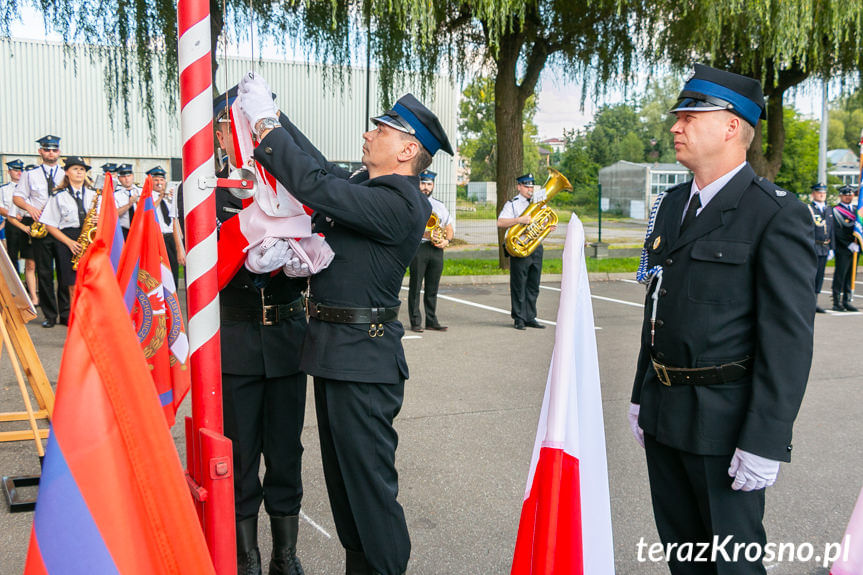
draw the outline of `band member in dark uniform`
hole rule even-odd
[[[58,256],[58,282],[69,290],[70,298],[74,298],[76,273],[73,267],[73,256],[80,255],[85,248],[78,241],[87,213],[93,205],[93,201],[97,192],[91,188],[87,172],[90,168],[80,156],[70,156],[64,159],[64,180],[49,199],[42,213],[40,220],[46,227],[50,235],[55,239]]]
[[[255,274],[242,267],[220,294],[221,316],[221,348],[224,426],[225,434],[233,443],[235,508],[237,528],[238,575],[261,574],[261,560],[257,542],[257,521],[262,500],[270,519],[273,541],[273,550],[269,570],[269,575],[302,575],[303,570],[296,552],[302,494],[301,465],[302,445],[301,441],[306,399],[306,376],[300,368],[300,352],[306,330],[303,292],[307,284],[306,278],[290,278],[283,274]],[[235,86],[228,94],[227,108],[224,94],[214,99],[215,136],[218,147],[225,152],[229,162],[218,172],[219,177],[227,177],[231,168],[237,165],[227,110],[236,98]],[[242,211],[242,202],[227,189],[216,188],[216,206],[219,225]],[[258,475],[262,453],[266,469],[262,486]]]
[[[543,246],[539,245],[531,254],[525,257],[510,257],[510,279],[511,313],[515,329],[523,330],[527,327],[542,329],[546,327],[537,321],[536,301],[539,295],[543,255]],[[530,204],[544,200],[547,192],[543,189],[535,191],[533,174],[526,174],[516,178],[518,194],[506,203],[498,217],[496,225],[500,228],[508,228],[517,224],[528,225],[531,220],[530,216],[521,214]]]
[[[832,212],[826,204],[826,197],[827,189],[826,185],[821,183],[812,185],[812,200],[808,206],[815,226],[814,233],[814,241],[817,260],[817,268],[815,285],[816,302],[818,296],[821,292],[826,264],[832,256],[833,219]],[[824,309],[816,304],[816,313],[826,313]]]
[[[424,285],[423,301],[426,319],[424,328],[439,331],[447,331],[447,326],[441,325],[437,317],[436,308],[438,288],[443,269],[444,250],[449,244],[454,232],[451,216],[443,203],[432,196],[435,185],[436,173],[425,169],[420,175],[420,191],[427,196],[432,207],[432,212],[437,219],[437,230],[430,230],[425,232],[418,251],[410,265],[410,276],[408,300],[410,321],[412,331],[423,332],[422,316],[420,310],[420,292]]]
[[[391,424],[401,408],[408,371],[401,340],[405,330],[398,320],[399,294],[402,278],[417,249],[432,208],[419,189],[418,174],[428,167],[439,148],[452,155],[452,149],[436,115],[408,93],[383,115],[372,119],[376,127],[363,135],[363,169],[352,175],[328,162],[285,115],[280,116],[270,96],[271,91],[259,74],[246,74],[240,85],[240,103],[260,142],[254,157],[305,205],[315,210],[315,230],[323,233],[336,256],[328,268],[311,277],[308,310],[310,321],[304,344],[301,367],[315,379],[315,401],[325,478],[339,539],[346,550],[346,573],[399,575],[405,572],[410,554],[410,542],[404,512],[397,500],[398,486],[395,458],[397,435]]]
[[[855,211],[852,205],[854,194],[854,188],[848,184],[839,188],[839,195],[840,203],[832,208],[833,224],[833,249],[835,256],[835,266],[832,284],[833,310],[839,312],[846,311],[855,312],[859,309],[851,303],[852,293],[852,276],[853,258],[857,257],[860,247],[855,238],[854,233]]]
[[[766,544],[763,521],[766,488],[775,482],[781,461],[790,461],[792,430],[806,387],[813,350],[815,257],[812,216],[796,196],[755,175],[745,157],[765,108],[760,81],[697,64],[672,110],[677,119],[672,128],[677,160],[692,171],[695,178],[664,193],[644,245],[648,259],[638,278],[648,284],[641,341],[629,415],[632,431],[645,450],[655,519],[659,535],[665,547],[721,542],[730,536],[734,545]],[[710,562],[698,563],[672,553],[669,565],[672,574],[766,574],[760,555],[753,560],[748,554],[728,561],[719,553]]]
[[[22,223],[28,227],[39,220],[45,205],[59,183],[63,181],[64,171],[57,163],[60,157],[59,136],[47,135],[36,141],[41,145],[38,151],[42,160],[41,164],[25,171],[16,190],[13,201],[23,216]],[[65,326],[68,321],[70,301],[68,289],[58,282],[55,296],[54,279],[55,264],[59,265],[55,237],[46,234],[43,238],[31,237],[31,246],[36,266],[40,307],[45,318],[41,327],[52,328],[58,321]]]

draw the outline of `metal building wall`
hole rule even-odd
[[[110,121],[107,102],[103,90],[103,62],[93,60],[80,49],[66,50],[62,44],[0,38],[0,111],[0,162],[18,156],[27,163],[36,163],[37,138],[50,133],[62,137],[61,146],[63,153],[82,155],[96,167],[107,160],[133,162],[137,181],[142,181],[144,171],[159,163],[170,172],[170,159],[180,157],[182,144],[178,110],[165,110],[166,94],[160,90],[155,96],[157,115],[154,141],[147,125],[143,109],[138,105],[137,86],[129,103],[129,132],[124,129],[122,115]],[[277,103],[331,161],[360,162],[363,132],[368,128],[365,97],[366,69],[351,69],[345,78],[345,90],[327,88],[323,66],[263,59],[255,64],[255,69],[265,77],[279,97]],[[457,89],[451,79],[439,76],[434,95],[426,103],[438,116],[454,147],[456,139]],[[438,173],[435,195],[455,214],[456,183],[453,158],[443,153],[438,153],[431,168]],[[230,58],[225,62],[221,60],[216,82],[220,90],[224,90],[226,69],[229,84],[234,85],[251,66],[249,59]],[[381,112],[376,90],[377,74],[372,71],[370,111],[373,115]],[[404,91],[412,91],[420,98],[418,86],[406,79]]]

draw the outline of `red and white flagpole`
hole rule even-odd
[[[216,571],[220,575],[236,574],[236,564],[231,442],[223,436],[218,287],[216,267],[217,249],[213,136],[211,44],[209,0],[178,0],[178,16],[181,119],[186,246],[186,286],[189,327],[192,409],[192,418],[186,420],[187,454],[187,473]]]

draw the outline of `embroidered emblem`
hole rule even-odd
[[[652,248],[654,251],[658,249],[661,243],[661,236],[657,236],[653,243]]]

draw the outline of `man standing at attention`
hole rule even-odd
[[[47,202],[64,178],[65,172],[58,164],[60,153],[59,143],[61,138],[53,135],[47,135],[36,141],[40,146],[38,152],[42,160],[41,164],[25,171],[18,184],[13,200],[20,214],[24,215],[22,222],[27,227],[38,221]],[[56,251],[54,238],[46,233],[43,237],[31,237],[31,249],[35,262],[38,285],[38,294],[40,306],[45,319],[41,326],[45,328],[54,327],[58,321],[65,326],[68,321],[70,305],[69,290],[58,282],[55,296],[54,269],[59,267],[59,258]]]
[[[831,250],[833,227],[833,220],[832,213],[826,205],[827,185],[818,183],[813,185],[811,189],[812,201],[808,206],[814,224],[814,243],[817,260],[815,287],[816,302],[822,288],[826,263],[832,257]],[[824,309],[816,304],[816,313],[826,313]]]
[[[410,274],[408,304],[412,332],[423,332],[423,324],[420,309],[420,291],[425,283],[423,300],[425,311],[425,329],[440,331],[447,331],[447,326],[441,325],[436,314],[437,293],[443,269],[443,250],[449,245],[454,233],[452,219],[445,205],[432,196],[435,185],[436,173],[425,169],[420,175],[420,191],[427,196],[432,208],[432,212],[437,219],[437,228],[425,232],[416,255],[410,265]]]
[[[759,81],[697,64],[672,110],[678,119],[671,129],[678,161],[692,171],[694,179],[665,192],[644,245],[649,259],[639,278],[647,284],[644,321],[629,414],[632,432],[645,449],[656,526],[663,544],[678,549],[731,537],[731,544],[766,544],[764,525],[765,489],[775,482],[781,462],[791,460],[792,428],[804,395],[812,358],[815,299],[813,295],[816,270],[812,218],[806,206],[794,196],[755,174],[745,157],[765,108]],[[766,574],[760,556],[751,562],[743,556],[728,561],[719,553],[715,562],[698,562],[673,552],[668,563],[672,574]]]
[[[833,311],[840,312],[846,311],[855,312],[859,309],[851,303],[854,277],[852,279],[853,259],[859,255],[860,247],[854,236],[855,210],[852,204],[854,195],[854,188],[848,184],[838,188],[840,203],[832,208],[833,224],[833,248],[835,256],[835,265],[832,283]]]
[[[410,541],[404,511],[397,500],[398,488],[395,454],[398,437],[392,423],[401,408],[408,369],[401,340],[405,330],[398,320],[399,296],[403,276],[419,245],[432,208],[419,190],[418,174],[428,167],[438,149],[454,153],[438,118],[412,95],[404,95],[386,114],[371,119],[376,127],[363,134],[363,170],[352,175],[329,162],[275,106],[270,88],[259,74],[247,74],[239,84],[240,104],[260,142],[254,153],[256,160],[301,201],[315,212],[314,231],[323,233],[336,256],[328,268],[310,278],[308,309],[309,324],[302,350],[301,368],[314,377],[315,403],[326,484],[339,539],[346,551],[346,572],[355,575],[402,575],[410,557]]]

